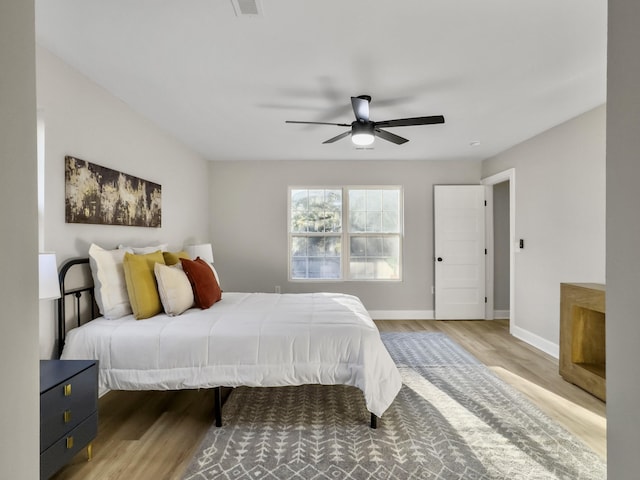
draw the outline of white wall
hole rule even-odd
[[[606,336],[607,370],[607,426],[608,478],[615,480],[627,480],[636,479],[640,470],[640,456],[637,449],[640,444],[640,416],[638,412],[640,401],[640,321],[638,313],[640,286],[640,211],[640,58],[638,54],[640,47],[640,3],[636,0],[609,0],[607,139],[607,294]]]
[[[36,116],[34,7],[33,2],[18,0],[3,0],[0,4],[0,163],[2,170],[0,177],[0,222],[2,226],[0,249],[4,252],[0,276],[0,303],[2,307],[0,315],[0,380],[3,388],[0,403],[0,479],[36,479],[39,475],[39,422],[38,303],[36,141]]]
[[[409,162],[389,161],[285,162],[269,161],[265,162],[213,162],[210,174],[212,227],[211,232],[216,266],[221,276],[222,287],[229,291],[262,291],[273,292],[276,285],[280,285],[283,292],[337,291],[358,295],[368,309],[388,317],[389,312],[403,311],[405,316],[417,315],[420,319],[433,314],[433,298],[431,294],[433,279],[433,184],[480,184],[480,164],[476,162]],[[288,186],[301,185],[386,185],[402,185],[404,189],[404,222],[405,226],[403,276],[403,282],[318,282],[304,283],[287,281],[288,252],[287,247],[287,204]]]
[[[482,176],[488,176],[512,167],[516,168],[516,239],[525,239],[525,249],[516,254],[515,318],[511,323],[511,331],[515,335],[554,355],[558,356],[559,330],[559,296],[561,282],[588,282],[605,283],[605,107],[601,106],[535,137],[483,162]]]
[[[56,252],[59,264],[68,257],[87,256],[89,245],[94,242],[106,248],[114,248],[120,243],[138,246],[169,242],[170,248],[179,249],[187,242],[208,240],[210,216],[208,212],[208,162],[141,116],[119,100],[43,48],[37,47],[37,84],[38,106],[45,124],[45,201],[44,250]],[[162,188],[162,228],[71,224],[65,224],[64,169],[64,155],[70,155],[160,184]],[[55,322],[53,316],[54,302],[45,303],[41,316],[40,353],[42,358],[50,358],[54,348]]]

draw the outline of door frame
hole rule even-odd
[[[516,235],[516,189],[515,168],[511,168],[481,179],[481,183],[487,187],[486,197],[490,207],[485,216],[485,229],[487,253],[485,274],[487,301],[485,316],[487,320],[493,319],[494,315],[493,309],[494,305],[494,245],[493,206],[492,202],[493,196],[493,185],[507,181],[509,182],[509,229],[510,247],[509,251],[510,275],[509,289],[510,309],[509,327],[510,333],[516,324],[515,279],[515,253],[519,251]]]

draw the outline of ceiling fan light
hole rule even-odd
[[[370,123],[364,123],[354,122],[352,125],[352,134],[351,138],[353,144],[360,146],[364,146],[371,145],[374,141],[375,137],[373,131],[373,125]]]
[[[367,133],[355,133],[353,134],[352,135],[352,140],[353,144],[360,146],[364,146],[371,145],[374,141],[375,138],[373,134]]]

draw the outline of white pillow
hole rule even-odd
[[[218,274],[213,264],[206,262],[211,268],[212,269],[217,283],[221,290],[222,290],[222,288]]]
[[[126,246],[122,244],[118,246],[118,249],[124,249],[132,253],[137,254],[144,254],[153,253],[159,250],[162,251],[168,251],[168,245],[166,242],[165,244],[161,244],[153,246],[137,247]]]
[[[112,250],[106,250],[95,244],[91,244],[89,251],[90,266],[94,283],[94,287],[95,299],[101,314],[108,319],[116,319],[132,313],[127,290],[123,266],[123,259],[126,252],[132,252],[127,248]]]
[[[170,316],[175,316],[179,315],[194,305],[194,297],[192,287],[187,277],[180,264],[169,266],[156,263],[154,267],[154,271],[157,282],[160,299],[166,314]]]

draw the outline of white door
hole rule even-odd
[[[434,207],[435,315],[435,319],[485,319],[485,212],[484,185],[435,185],[434,190]]]

